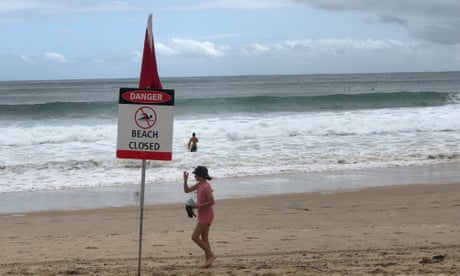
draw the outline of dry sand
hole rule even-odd
[[[215,206],[216,218],[210,232],[210,242],[218,258],[211,269],[200,269],[196,267],[204,263],[203,252],[189,239],[196,221],[187,217],[182,204],[147,206],[145,210],[142,275],[320,275],[329,274],[346,275],[369,274],[460,274],[460,184],[444,184],[440,185],[418,185],[383,187],[327,194],[307,193],[241,199],[219,200]],[[137,206],[129,207],[74,211],[45,212],[21,214],[2,214],[0,230],[0,275],[137,275],[139,211]],[[423,259],[430,260],[432,256],[447,253],[444,261],[432,263],[420,263]]]

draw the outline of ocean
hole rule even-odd
[[[417,73],[244,76],[162,78],[163,88],[175,90],[173,145],[173,161],[147,161],[146,183],[178,183],[179,186],[170,185],[162,186],[165,191],[181,188],[182,172],[198,165],[208,166],[211,176],[221,180],[244,177],[305,173],[312,174],[387,168],[423,166],[433,164],[460,163],[460,72],[427,72]],[[56,191],[107,187],[111,189],[139,184],[141,160],[115,158],[118,115],[118,95],[120,87],[137,87],[137,79],[96,79],[89,80],[1,81],[0,87],[0,193]],[[193,131],[200,140],[197,153],[187,152],[185,145]],[[307,187],[311,191],[322,187]]]

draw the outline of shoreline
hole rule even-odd
[[[212,183],[216,199],[249,198],[268,195],[305,193],[334,193],[346,190],[353,190],[372,187],[419,184],[445,184],[457,182],[460,177],[460,163],[448,163],[442,164],[355,170],[303,173],[292,173],[258,176],[251,176],[232,178],[213,179]],[[139,184],[105,187],[96,187],[47,191],[36,191],[0,193],[0,214],[51,211],[82,210],[112,207],[139,206]],[[145,205],[159,205],[185,202],[190,196],[183,193],[181,179],[179,175],[177,182],[146,183],[145,198]]]
[[[460,183],[451,184],[431,184],[384,186],[328,193],[301,193],[217,200],[215,207],[216,218],[211,228],[210,241],[218,257],[211,269],[207,270],[195,268],[203,262],[203,253],[190,239],[196,220],[187,218],[182,203],[151,205],[145,207],[142,271],[146,274],[171,275],[201,275],[208,272],[212,275],[304,275],[333,274],[348,275],[389,274],[433,274],[454,275],[458,273],[460,258]],[[0,274],[19,275],[135,275],[137,269],[138,229],[139,223],[137,206],[69,211],[55,211],[2,215],[0,265]],[[441,263],[419,263],[424,259],[440,254],[448,254]]]

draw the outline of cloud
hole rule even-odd
[[[293,3],[303,3],[313,7],[327,10],[344,11],[356,11],[364,13],[366,16],[365,22],[370,23],[378,22],[385,23],[398,24],[404,27],[413,36],[428,41],[440,44],[447,44],[451,45],[460,43],[460,35],[457,33],[460,28],[460,16],[458,16],[460,9],[460,1],[456,0],[440,0],[436,1],[430,0],[405,0],[391,1],[369,0],[292,0]]]
[[[253,44],[242,48],[240,54],[247,56],[259,56],[263,55],[276,58],[291,57],[315,57],[321,55],[327,55],[331,57],[337,56],[354,55],[359,55],[360,53],[364,55],[371,53],[378,54],[383,51],[389,51],[399,49],[408,49],[414,46],[414,43],[405,43],[395,40],[376,40],[368,39],[358,40],[350,38],[324,38],[322,39],[309,39],[287,40],[269,44]]]
[[[48,7],[48,5],[43,3],[42,1],[26,0],[3,0],[1,1],[0,2],[0,13],[14,12],[19,11],[28,10],[39,9],[43,9]]]
[[[155,45],[155,49],[158,54],[166,56],[173,56],[180,55],[180,53],[174,49],[162,43],[156,43]]]
[[[68,61],[65,57],[65,56],[59,53],[53,52],[47,52],[45,53],[44,54],[45,58],[49,60],[61,63],[67,63]]]
[[[253,0],[249,1],[245,0],[216,0],[212,1],[208,1],[203,3],[194,4],[185,6],[176,6],[162,9],[167,10],[197,10],[220,9],[237,9],[241,10],[256,9],[269,9],[285,7],[292,6],[292,1],[288,0]]]
[[[245,45],[238,48],[234,47],[227,49],[224,56],[214,59],[203,59],[197,60],[189,57],[185,50],[181,52],[177,47],[170,47],[174,43],[168,43],[168,51],[172,54],[168,56],[161,54],[159,67],[162,74],[171,76],[178,75],[184,76],[193,75],[277,74],[343,73],[378,72],[424,71],[435,71],[458,70],[460,63],[460,59],[455,60],[454,53],[459,51],[460,46],[440,45],[417,41],[403,41],[391,39],[357,39],[349,37],[337,38],[305,39],[280,40],[272,43],[257,43]],[[163,48],[157,46],[158,50]],[[207,57],[203,55],[199,57]]]
[[[138,51],[133,51],[132,54],[131,61],[137,64],[141,64],[142,60],[142,53]]]
[[[68,5],[70,6],[66,6],[66,10],[70,12],[72,11],[75,12],[87,13],[88,12],[120,12],[133,11],[142,10],[139,8],[137,8],[124,1],[111,1],[107,3],[83,6],[74,6],[71,4]]]
[[[221,57],[225,55],[225,51],[229,48],[228,46],[220,45],[207,41],[198,41],[189,39],[185,39],[173,38],[169,44],[159,43],[156,45],[156,49],[160,55],[171,56],[183,55],[200,56],[205,56],[214,58]]]
[[[240,70],[240,74],[249,73],[266,74],[333,73],[382,72],[420,71],[435,71],[458,70],[460,63],[460,59],[455,60],[455,53],[459,50],[460,46],[440,45],[431,43],[412,41],[406,42],[390,39],[377,40],[373,39],[356,39],[344,37],[344,38],[301,39],[295,40],[284,40],[273,43],[245,46],[240,52],[240,57],[231,56],[238,64],[245,64],[244,67],[238,66],[232,66]],[[264,49],[259,53],[257,49]]]
[[[261,55],[270,51],[270,48],[261,44],[256,44],[258,43],[245,47],[242,47],[244,48],[240,51],[245,55],[250,56],[256,56]]]
[[[245,0],[220,0],[216,1],[211,1],[202,5],[202,7],[215,8],[224,8],[247,9],[258,9],[277,8],[291,5],[290,4],[289,1],[283,0],[253,0],[249,1]]]
[[[416,36],[424,39],[428,41],[434,42],[442,44],[448,44],[452,45],[456,44],[460,44],[460,34],[459,32],[460,28],[460,24],[457,26],[443,26],[435,25],[415,26],[410,29],[411,33]]]
[[[31,63],[32,61],[30,58],[25,55],[20,55],[20,58],[22,61]]]
[[[373,51],[398,47],[406,47],[409,45],[399,41],[393,40],[375,40],[369,39],[361,40],[357,40],[349,38],[330,38],[326,39],[317,39],[287,40],[276,43],[274,48],[280,50],[287,51],[294,50],[298,52],[309,51],[335,53],[353,50],[371,50]]]
[[[105,1],[102,3],[96,3],[88,1],[84,4],[79,1],[63,1],[41,0],[42,1],[34,0],[2,0],[0,3],[0,13],[17,12],[32,10],[36,12],[55,13],[73,13],[114,12],[120,12],[141,10],[141,7],[137,8],[125,1]]]

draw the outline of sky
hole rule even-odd
[[[360,73],[441,71],[460,71],[460,1],[456,0],[207,0],[132,0],[128,1],[96,0],[0,0],[0,80],[96,79],[101,78],[139,78],[141,58],[148,15],[153,13],[153,31],[159,75],[163,77],[234,75]]]

